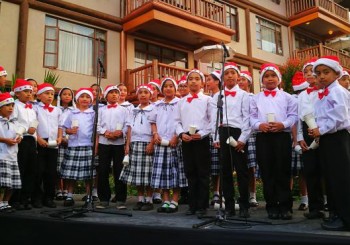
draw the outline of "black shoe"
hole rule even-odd
[[[250,216],[249,209],[243,208],[239,210],[239,217],[242,218],[250,218]]]
[[[236,213],[235,209],[231,210],[227,209],[225,209],[225,216],[228,218],[233,217],[237,214]]]
[[[149,211],[154,209],[153,203],[147,202],[145,204],[144,202],[140,210],[143,211]]]
[[[11,208],[19,211],[21,210],[25,210],[23,204],[22,204],[19,202],[14,202],[13,204],[12,202]]]
[[[44,204],[44,206],[51,208],[56,208],[57,207],[55,203],[52,199],[46,199],[43,204]]]
[[[42,208],[43,206],[41,201],[40,200],[36,200],[32,202],[32,207],[35,208]]]
[[[298,209],[300,211],[306,211],[308,209],[308,205],[304,203],[301,203]]]
[[[292,213],[289,211],[283,211],[285,212],[281,212],[280,217],[282,220],[291,220],[292,218]]]
[[[74,199],[71,197],[67,197],[64,201],[63,205],[65,206],[63,207],[67,207],[74,206]]]
[[[324,218],[324,213],[320,211],[316,210],[312,210],[314,211],[310,211],[309,213],[304,213],[304,217],[306,217],[308,219],[315,219]]]
[[[188,204],[188,197],[184,196],[183,196],[179,199],[178,204],[184,205],[182,204]]]
[[[336,216],[331,220],[327,222],[321,224],[321,226],[324,230],[335,231],[344,231],[349,230],[349,229],[342,220],[342,219]]]
[[[161,204],[162,203],[162,199],[160,198],[153,198],[153,200],[152,200],[154,204]]]
[[[31,210],[32,209],[32,205],[31,207],[30,203],[26,202],[28,203],[25,203],[23,204],[24,210]]]
[[[194,215],[196,213],[195,209],[189,208],[186,212],[185,214],[188,215]]]
[[[329,208],[327,203],[325,204],[324,205],[324,211],[329,211]]]
[[[268,219],[276,220],[280,218],[280,214],[277,212],[273,211],[269,211],[268,214]]]
[[[114,196],[111,201],[112,203],[116,203],[117,202],[116,197],[117,196]]]
[[[133,210],[140,211],[138,210],[142,210],[141,209],[144,204],[143,202],[137,202],[133,208]]]

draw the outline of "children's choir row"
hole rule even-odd
[[[123,86],[110,85],[102,92],[108,104],[99,108],[98,119],[96,152],[99,156],[97,185],[101,208],[108,206],[111,195],[108,179],[111,162],[113,163],[117,208],[125,209],[127,183],[137,187],[138,197],[134,210],[153,210],[152,189],[162,189],[163,201],[157,212],[177,212],[181,188],[188,186],[188,215],[205,215],[209,204],[209,182],[211,174],[217,188],[219,174],[222,179],[222,191],[225,202],[225,216],[235,216],[235,203],[239,203],[239,217],[249,218],[250,197],[256,204],[255,196],[249,193],[251,183],[257,161],[261,175],[268,219],[292,219],[292,197],[290,185],[292,154],[292,146],[300,145],[304,164],[304,176],[307,184],[309,197],[309,212],[304,215],[308,218],[322,218],[323,203],[322,183],[324,183],[331,215],[330,219],[321,225],[325,229],[334,230],[349,229],[350,215],[346,208],[350,203],[349,162],[349,92],[340,86],[338,80],[343,72],[336,57],[329,56],[307,62],[303,68],[303,77],[293,79],[293,88],[301,91],[297,98],[278,88],[283,79],[277,66],[269,63],[262,65],[259,79],[264,88],[262,92],[254,95],[244,90],[253,82],[249,72],[241,72],[234,62],[226,63],[222,72],[212,72],[207,79],[207,84],[213,96],[204,95],[201,91],[205,81],[204,73],[195,69],[189,72],[185,78],[177,82],[171,77],[139,86],[136,92],[140,104],[135,108],[129,103],[120,101]],[[93,106],[94,94],[90,88],[80,88],[75,95],[76,108],[73,107],[73,91],[67,88],[60,91],[61,108],[52,106],[54,88],[48,84],[39,84],[37,95],[40,102],[32,107],[28,103],[33,89],[27,81],[17,80],[14,90],[18,99],[14,102],[8,94],[2,94],[0,114],[8,130],[1,132],[1,147],[6,148],[8,153],[3,163],[12,175],[0,179],[1,187],[7,187],[7,193],[22,186],[19,202],[26,204],[35,192],[37,185],[43,183],[43,192],[40,198],[46,206],[55,207],[54,203],[56,172],[63,179],[68,191],[64,206],[74,206],[73,193],[76,180],[86,180],[88,194],[90,190],[89,181],[92,175],[92,133],[95,111]],[[28,180],[24,170],[20,175],[14,166],[17,164],[17,146],[19,142],[18,165],[23,161],[22,152],[35,151],[36,137],[38,144],[38,160],[26,164],[39,164],[30,169],[39,169],[39,178]],[[239,199],[235,200],[233,170],[237,173]],[[58,157],[58,147],[61,153],[58,164],[52,160]],[[164,95],[163,99],[156,101],[159,91]],[[21,135],[18,131],[18,125],[25,127]],[[2,207],[8,205],[3,198]],[[183,98],[176,98],[177,91]],[[3,109],[14,107],[13,111]]]

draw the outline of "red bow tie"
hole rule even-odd
[[[233,92],[225,90],[225,94],[224,92],[225,96],[230,96],[234,97],[236,95],[236,91],[231,91]]]
[[[32,109],[32,104],[28,103],[26,104],[25,104],[24,108],[27,109],[27,108]]]
[[[193,99],[197,99],[198,97],[197,93],[196,95],[195,93],[192,97],[188,97],[187,100],[187,102],[191,103]]]
[[[326,90],[325,88],[323,92],[319,92],[318,94],[320,101],[325,95],[326,97],[329,93],[329,91],[327,87]]]
[[[49,110],[47,111],[52,112],[54,108],[49,106],[51,105],[49,104],[45,104],[43,108],[46,110]]]
[[[309,94],[314,91],[317,91],[319,89],[316,87],[308,87],[306,91],[307,91],[307,94]]]
[[[117,104],[111,104],[107,105],[108,110],[109,109],[112,108],[116,108],[117,106]]]
[[[272,91],[268,90],[264,90],[264,93],[266,97],[270,95],[273,97],[275,97],[276,93],[276,91],[274,90]]]

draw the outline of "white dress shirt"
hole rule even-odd
[[[36,132],[32,135],[27,133],[28,130],[30,126],[30,123],[38,119],[35,111],[34,109],[34,105],[32,105],[29,101],[28,104],[29,104],[33,107],[31,108],[25,108],[26,106],[26,104],[22,102],[17,99],[15,102],[14,110],[11,116],[11,118],[17,118],[19,124],[25,128],[25,134],[24,132],[23,136],[31,136],[35,138],[36,140]]]
[[[209,135],[211,132],[213,120],[212,121],[212,116],[214,108],[211,97],[203,94],[201,92],[197,94],[198,98],[194,99],[189,103],[187,99],[193,96],[189,94],[181,99],[178,103],[178,109],[176,119],[177,125],[176,130],[176,134],[179,135],[182,133],[188,132],[190,126],[196,126],[198,131],[197,133],[201,135],[202,138]]]
[[[283,131],[287,132],[291,132],[291,128],[297,121],[297,102],[295,98],[291,95],[277,88],[272,91],[276,91],[276,95],[274,97],[271,95],[266,96],[263,91],[255,95],[252,99],[250,103],[250,123],[253,129],[259,132],[259,127],[261,123],[267,123],[267,113],[274,113],[276,122],[280,122],[285,126]]]
[[[8,118],[4,118],[0,115],[0,137],[3,138],[15,139],[16,137],[16,129],[19,125],[16,118],[12,117],[9,121]],[[0,159],[10,161],[17,161],[18,145],[18,144],[13,145],[9,145],[5,143],[1,142],[0,143]]]
[[[99,115],[98,119],[97,132],[99,135],[99,143],[107,145],[121,145],[125,144],[125,141],[124,136],[126,135],[127,131],[127,126],[126,126],[129,115],[129,111],[125,107],[118,105],[116,106],[118,107],[108,107],[109,104],[99,109]],[[119,137],[118,138],[113,140],[111,139],[107,139],[103,134],[107,131],[113,131],[117,130],[117,125],[120,124],[122,128],[123,136]]]
[[[350,96],[349,92],[339,85],[337,80],[328,86],[329,94],[318,100],[315,104],[315,115],[317,124],[321,135],[327,134],[334,133],[343,129],[350,130]]]
[[[176,128],[177,122],[176,124],[175,118],[177,114],[177,108],[178,110],[177,103],[178,103],[180,99],[176,97],[175,98],[168,103],[167,103],[163,100],[159,101],[155,106],[154,104],[154,109],[152,113],[151,112],[150,121],[152,123],[156,123],[157,128],[157,132],[161,139],[170,140],[176,135]]]
[[[231,89],[226,88],[222,91],[223,99],[222,97],[223,107],[223,111],[222,116],[223,120],[221,125],[225,127],[237,128],[241,129],[241,133],[238,140],[244,143],[246,143],[251,133],[251,129],[249,119],[249,115],[250,97],[248,93],[244,90],[240,89],[238,85],[236,85]],[[218,108],[217,107],[217,100],[213,101],[215,110],[211,118],[216,118]],[[225,91],[230,93],[232,92],[236,94],[234,96],[230,95],[225,96]],[[212,131],[213,135],[215,131],[215,124]],[[218,137],[213,141],[218,142]]]
[[[131,142],[137,142],[135,141],[146,142],[151,142],[152,137],[151,124],[149,118],[153,109],[153,105],[149,105],[141,109],[139,104],[139,106],[133,109],[132,114],[129,119],[127,125],[131,127]]]
[[[33,108],[35,109],[37,115],[37,119],[39,123],[38,127],[37,128],[37,133],[41,138],[50,140],[56,140],[58,137],[58,131],[60,118],[62,114],[62,111],[58,108],[54,106],[50,105],[51,106],[49,107],[54,109],[50,112],[44,108],[45,105],[41,102]]]

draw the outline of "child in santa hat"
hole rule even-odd
[[[38,123],[37,132],[37,138],[38,146],[37,144],[39,172],[37,185],[43,183],[43,196],[42,198],[44,206],[53,208],[57,207],[54,201],[55,193],[55,188],[57,173],[58,146],[62,140],[62,130],[59,126],[59,123],[62,112],[59,108],[51,105],[54,99],[55,90],[52,84],[44,83],[39,85],[37,94],[38,98],[41,102],[36,106],[34,107],[36,111]],[[38,191],[38,185],[34,188]],[[38,196],[41,195],[37,193]]]
[[[38,159],[37,154],[36,130],[38,123],[36,114],[31,103],[30,102],[32,94],[32,87],[31,83],[23,79],[17,79],[13,87],[13,90],[17,98],[15,101],[15,106],[12,116],[17,119],[20,124],[24,127],[23,138],[21,142],[18,146],[18,163],[21,175],[22,185],[21,191],[14,192],[10,202],[12,206],[17,209],[32,209],[29,201],[33,193],[33,184],[38,171],[37,164]],[[41,202],[35,200],[31,200],[36,208],[41,206]]]
[[[0,66],[0,87],[5,87],[6,83],[7,72],[6,71],[3,66]]]
[[[344,87],[347,91],[348,90],[350,89],[350,76],[348,72],[349,71],[347,71],[343,69],[342,73],[339,79],[338,80],[340,85]]]
[[[150,186],[151,180],[153,160],[154,142],[151,127],[151,123],[149,119],[150,114],[152,113],[153,107],[150,103],[150,99],[152,95],[152,87],[146,84],[138,86],[136,93],[139,100],[139,106],[133,109],[133,113],[127,122],[128,130],[125,151],[125,155],[129,155],[129,164],[125,164],[120,175],[120,180],[126,183],[136,186],[138,194],[138,201],[132,210],[148,211],[153,209],[152,190]]]
[[[9,93],[0,94],[0,125],[1,123],[0,132],[0,188],[3,192],[0,198],[0,212],[13,212],[13,208],[9,205],[9,201],[13,190],[17,190],[21,189],[21,178],[19,170],[17,161],[18,145],[21,142],[22,136],[18,134],[18,129],[20,126],[16,120],[17,119],[10,119],[13,111],[14,105],[14,101]]]
[[[313,70],[316,75],[322,89],[318,94],[319,99],[315,104],[315,115],[318,127],[313,129],[309,128],[307,133],[314,138],[319,138],[320,160],[325,179],[330,217],[328,221],[322,224],[322,228],[326,230],[349,230],[350,228],[350,167],[350,156],[349,152],[350,146],[350,94],[339,84],[338,79],[342,72],[342,68],[339,63],[339,58],[335,56],[323,56],[314,63]]]
[[[93,147],[92,136],[95,114],[95,113],[91,105],[93,101],[93,93],[91,88],[81,88],[75,93],[76,105],[76,109],[70,111],[62,126],[63,130],[69,135],[68,142],[68,147],[61,166],[61,177],[67,181],[68,191],[67,197],[64,202],[64,206],[74,206],[73,193],[76,181],[81,180],[85,181],[87,198],[85,201],[85,206],[92,200],[89,200],[91,187],[90,180],[95,173],[91,174],[92,168],[91,169],[92,157],[92,145]]]
[[[293,96],[279,89],[278,86],[282,81],[281,74],[278,67],[275,64],[267,63],[262,65],[260,73],[260,83],[264,85],[264,90],[253,97],[250,103],[250,123],[252,128],[257,131],[256,142],[256,154],[263,181],[264,195],[266,203],[266,208],[269,219],[282,219],[287,220],[292,218],[292,195],[290,187],[292,145],[290,133],[293,126],[297,120],[297,101]]]
[[[189,89],[187,83],[187,77],[188,76],[184,75],[180,78],[181,79],[177,81],[178,87],[178,91],[177,96],[181,98],[187,96],[189,93]]]
[[[129,116],[129,112],[125,107],[118,105],[120,91],[116,85],[110,85],[106,87],[103,95],[107,102],[106,106],[102,107],[99,111],[97,131],[99,135],[98,153],[99,157],[99,164],[97,167],[99,177],[98,178],[98,194],[100,202],[96,207],[101,208],[107,207],[109,205],[109,201],[111,197],[111,192],[109,182],[109,175],[112,162],[116,198],[117,208],[120,209],[126,209],[125,204],[127,193],[127,188],[126,184],[119,180],[120,174],[123,166],[122,162],[124,157],[125,137],[127,132],[127,128],[126,124]]]
[[[151,103],[156,103],[158,101],[161,94],[161,86],[160,88],[161,83],[159,79],[156,79],[152,80],[147,84],[151,86],[149,87],[152,87],[152,92],[153,92],[152,96],[150,100]]]

